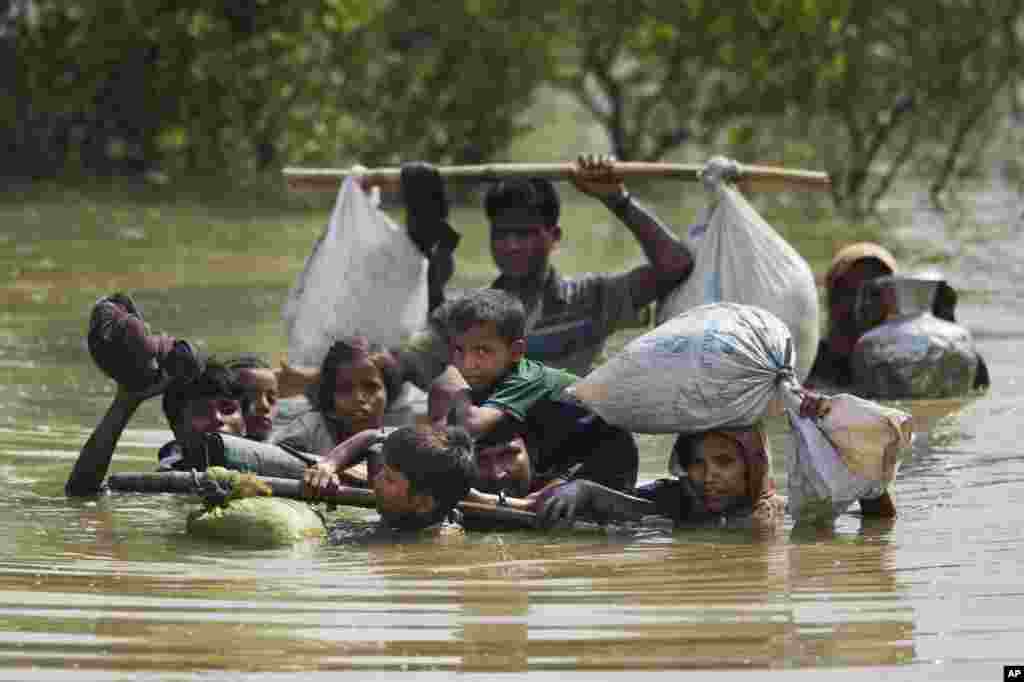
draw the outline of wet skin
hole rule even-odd
[[[243,417],[239,401],[227,398],[198,398],[187,404],[183,416],[183,422],[192,433],[211,433],[218,432],[245,437],[245,421]]]
[[[509,442],[477,449],[476,458],[479,476],[475,487],[483,492],[496,493],[502,490],[514,497],[524,497],[529,493],[532,476],[532,467],[523,439],[518,437]]]
[[[375,495],[375,502],[377,510],[385,519],[398,518],[412,514],[423,514],[429,512],[433,507],[433,498],[425,495],[412,495],[409,490],[410,484],[405,475],[390,466],[385,464],[373,479],[372,484]]]
[[[519,280],[528,280],[542,277],[547,269],[550,255],[561,237],[561,229],[557,226],[546,226],[541,223],[536,215],[523,211],[508,210],[498,214],[490,226],[491,250],[494,261],[502,275]]]
[[[385,383],[379,369],[371,362],[340,365],[336,372],[333,398],[334,404],[334,416],[346,426],[350,435],[366,429],[377,429],[381,428],[388,397]]]
[[[741,454],[739,444],[730,438],[712,432],[705,435],[696,447],[692,461],[687,466],[687,474],[699,490],[703,490],[705,505],[710,512],[723,512],[746,498],[748,491],[746,463]]]
[[[465,380],[475,392],[489,389],[517,362],[523,357],[525,342],[521,339],[510,342],[499,335],[496,324],[492,322],[477,324],[462,332],[453,334],[450,343],[450,354],[452,363],[459,371]]]
[[[269,438],[272,428],[272,421],[277,411],[278,389],[278,382],[273,370],[262,368],[245,368],[237,371],[238,380],[246,392],[247,404],[247,409],[244,416],[247,436],[252,439],[264,441]]]

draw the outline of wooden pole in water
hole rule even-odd
[[[113,491],[128,492],[192,494],[196,492],[195,483],[206,481],[207,474],[179,471],[120,473],[110,475],[107,480],[108,487]],[[314,501],[304,495],[302,480],[252,475],[270,487],[274,496],[296,499],[375,509],[375,495],[372,490],[341,485],[334,488]],[[460,502],[458,507],[467,519],[508,523],[523,528],[535,528],[536,516],[533,512],[472,502]]]
[[[360,168],[346,169],[285,167],[283,171],[287,185],[292,191],[338,191],[344,179],[350,176],[361,177],[366,185],[398,185],[400,177],[400,167],[387,167],[370,169]],[[513,178],[539,177],[551,180],[569,180],[576,164],[560,162],[556,163],[506,163],[437,167],[441,176],[447,179],[479,182]],[[825,172],[769,166],[739,164],[739,181],[757,190],[800,190],[829,191],[831,187],[829,175]],[[624,178],[667,178],[697,182],[704,164],[663,163],[659,162],[614,162],[614,172]]]

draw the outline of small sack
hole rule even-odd
[[[854,500],[873,499],[882,495],[895,478],[898,468],[899,454],[911,441],[911,418],[909,414],[846,394],[830,397],[831,410],[824,418],[799,417],[799,401],[793,390],[784,390],[783,398],[796,445],[786,453],[787,484],[789,513],[797,522],[814,523],[829,522],[846,510]]]
[[[624,349],[571,387],[570,391],[609,423],[633,431],[649,433],[675,433],[750,426],[763,416],[774,396],[780,380],[793,377],[794,351],[789,329],[779,318],[762,309],[733,303],[716,303],[691,309],[630,342]]]
[[[806,377],[817,353],[819,333],[819,310],[816,284],[811,269],[805,259],[768,224],[735,188],[716,176],[708,185],[713,197],[710,213],[690,234],[695,243],[694,268],[689,277],[658,306],[658,324],[695,307],[714,302],[733,302],[758,307],[774,314],[787,325],[795,345],[795,371],[799,379]]]
[[[351,176],[342,185],[330,220],[324,232],[316,243],[286,301],[283,312],[288,340],[288,359],[294,365],[319,366],[331,344],[342,336],[359,335],[388,346],[396,346],[426,323],[428,299],[427,284],[427,261],[405,230],[381,212]]]

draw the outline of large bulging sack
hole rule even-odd
[[[797,522],[814,523],[827,523],[846,510],[853,501],[861,499],[874,499],[882,495],[895,478],[898,470],[900,453],[910,444],[912,436],[911,415],[849,394],[836,395],[829,399],[829,411],[824,417],[812,418],[799,416],[800,401],[797,393],[786,391],[783,403],[794,435],[795,446],[786,452],[788,511]]]
[[[938,318],[928,312],[887,321],[867,332],[858,339],[851,357],[851,366],[857,393],[869,397],[883,399],[918,399],[955,397],[967,394],[973,387],[979,362],[970,332],[962,326]]]
[[[288,359],[294,365],[319,366],[331,344],[343,336],[362,335],[377,343],[394,347],[425,324],[428,308],[427,261],[405,231],[378,208],[350,176],[342,185],[328,225],[316,243],[286,301],[283,312],[288,340]]]
[[[610,423],[633,431],[649,433],[674,433],[749,426],[762,417],[776,393],[777,383],[794,375],[794,350],[789,328],[772,313],[755,307],[733,303],[715,303],[691,309],[630,342],[624,349],[571,387],[571,392]]]
[[[274,497],[249,497],[230,500],[226,505],[206,508],[191,513],[187,520],[187,531],[195,536],[253,548],[267,548],[287,546],[306,540],[325,537],[326,527],[320,515],[307,502]]]
[[[715,201],[708,220],[690,232],[695,243],[694,268],[689,277],[658,306],[658,323],[695,307],[714,302],[734,302],[758,307],[773,313],[787,325],[795,344],[795,369],[799,380],[805,378],[813,363],[818,348],[819,328],[819,308],[816,284],[809,265],[755,210],[733,186],[719,180],[711,186]]]

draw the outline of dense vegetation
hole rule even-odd
[[[0,175],[34,178],[58,177],[71,172],[102,174],[178,173],[239,176],[276,170],[284,164],[380,164],[418,157],[440,162],[476,162],[502,158],[516,139],[539,122],[526,115],[539,92],[561,91],[573,97],[607,136],[609,148],[621,159],[703,158],[709,149],[747,160],[826,168],[834,178],[834,204],[852,215],[871,211],[901,173],[924,177],[936,196],[983,151],[996,118],[1016,109],[1024,24],[1024,0],[755,0],[741,4],[703,0],[563,0],[553,3],[474,0],[416,3],[394,0],[0,0],[0,56],[7,67],[1,71]]]

